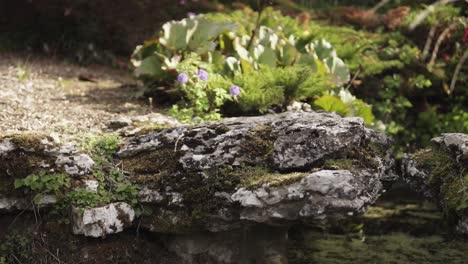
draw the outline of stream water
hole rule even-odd
[[[381,264],[394,263],[468,263],[468,240],[453,233],[453,225],[445,220],[442,213],[435,204],[428,201],[410,190],[403,183],[395,183],[391,190],[386,193],[362,216],[345,221],[332,226],[321,228],[314,227],[306,228],[293,228],[289,234],[288,260],[290,264],[315,263],[325,264],[334,263],[377,263]]]

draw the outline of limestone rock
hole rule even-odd
[[[347,170],[322,170],[305,176],[299,181],[282,186],[272,187],[265,185],[252,190],[245,188],[239,188],[231,197],[232,201],[239,202],[243,208],[240,211],[240,219],[258,222],[271,222],[275,219],[280,220],[294,220],[303,218],[308,219],[324,219],[328,217],[336,217],[338,218],[342,215],[353,215],[364,211],[367,205],[373,203],[378,196],[378,191],[382,189],[381,183],[378,179],[378,175],[364,172],[354,174]],[[332,208],[338,209],[335,216]]]
[[[432,138],[432,142],[449,152],[459,163],[468,163],[468,135],[460,133],[446,133],[441,136],[433,139]]]
[[[53,137],[38,133],[20,133],[18,134],[0,135],[0,210],[15,210],[32,209],[31,203],[34,195],[26,197],[23,191],[15,189],[14,183],[16,179],[22,179],[31,175],[43,175],[48,174],[63,173],[67,174],[71,177],[77,177],[90,174],[94,165],[94,161],[87,155],[83,153],[72,144],[61,144]],[[50,199],[49,195],[41,195],[39,200],[35,201],[37,206],[42,207],[55,203],[56,199]]]
[[[24,210],[33,209],[33,200],[18,196],[11,196],[7,197],[0,194],[0,211]],[[54,204],[57,202],[57,198],[53,195],[41,195],[38,200],[34,201],[34,207],[41,208],[46,207]]]
[[[66,156],[62,155],[58,156],[55,162],[55,164],[59,166],[64,168],[65,172],[72,176],[81,176],[90,173],[94,164],[94,162],[88,155],[84,154],[78,154],[80,155],[70,156]]]
[[[22,134],[16,134],[0,136],[0,178],[15,177],[24,177],[29,174],[34,173],[40,170],[46,170],[54,172],[65,172],[72,176],[79,176],[87,174],[91,172],[94,162],[88,155],[82,153],[72,144],[60,144],[51,137],[43,134],[27,133]]]
[[[150,113],[150,114],[128,117],[126,116],[118,117],[108,122],[107,127],[112,130],[118,130],[122,134],[126,136],[132,136],[138,133],[143,130],[158,128],[165,128],[181,126],[182,124],[178,121],[175,118],[158,113]]]
[[[114,130],[126,127],[131,125],[132,124],[132,120],[128,117],[117,117],[111,120],[107,123],[107,127]]]
[[[131,206],[123,202],[119,202],[115,203],[112,203],[105,206],[94,208],[85,209],[74,207],[72,209],[72,215],[73,233],[93,237],[103,237],[109,234],[117,233],[123,231],[124,228],[131,225],[135,217],[135,213]]]
[[[134,183],[144,186],[145,191],[140,192],[139,200],[153,206],[156,213],[142,219],[142,226],[154,231],[173,233],[196,227],[216,232],[235,228],[245,222],[272,225],[286,225],[302,221],[321,221],[338,219],[363,212],[378,196],[383,189],[381,181],[394,179],[393,160],[388,151],[391,142],[386,136],[366,128],[361,118],[342,118],[335,114],[308,112],[287,112],[287,113],[255,117],[230,118],[219,122],[157,130],[128,139],[118,153],[123,166]]]

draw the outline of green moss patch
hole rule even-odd
[[[261,167],[255,167],[246,166],[238,168],[228,168],[224,169],[221,173],[225,175],[225,177],[236,179],[239,183],[237,187],[245,187],[250,189],[254,189],[260,187],[264,184],[268,184],[269,186],[273,187],[291,184],[295,182],[300,181],[308,173],[298,173],[300,172],[282,174],[269,171],[267,168]]]
[[[448,241],[440,236],[436,236],[416,237],[402,233],[394,233],[383,236],[367,236],[365,240],[351,239],[343,235],[325,235],[315,232],[306,232],[300,240],[291,241],[288,253],[289,263],[295,264],[318,263],[328,264],[359,263],[425,263],[466,263],[466,252],[468,252],[468,244],[461,241]]]
[[[376,153],[374,151],[369,145],[362,147],[357,147],[349,149],[336,153],[331,156],[327,156],[322,159],[322,164],[318,164],[318,168],[322,169],[337,170],[348,170],[353,173],[357,173],[361,170],[378,170],[379,162],[375,158]]]
[[[137,136],[147,134],[153,132],[158,132],[165,129],[171,128],[171,126],[163,124],[159,124],[149,121],[143,121],[139,122],[135,122],[131,125],[139,129],[137,133],[136,134]]]
[[[353,159],[333,159],[331,160],[326,160],[324,163],[324,167],[326,168],[338,170],[349,170],[353,169],[354,164],[358,163],[357,162],[357,160]]]
[[[268,159],[272,153],[274,149],[274,143],[277,137],[272,133],[272,127],[265,125],[258,125],[248,131],[245,135],[245,140],[241,144],[241,149],[249,155],[253,160],[257,160],[259,158]]]
[[[113,159],[113,155],[118,151],[121,143],[119,136],[114,134],[102,135],[97,135],[89,134],[76,139],[79,141],[79,147],[84,151],[91,156],[96,163],[101,163],[106,161],[110,161]]]
[[[42,133],[29,132],[27,133],[5,134],[0,134],[0,140],[6,139],[10,139],[13,144],[17,147],[26,150],[34,151],[39,152],[44,150],[44,144],[40,143],[44,140],[46,140],[53,145],[54,140],[49,136]]]
[[[161,180],[161,176],[173,173],[178,168],[178,159],[184,154],[180,151],[174,151],[174,149],[167,148],[165,149],[154,150],[149,152],[143,152],[131,157],[122,160],[122,165],[124,170],[130,173],[131,181],[140,184],[145,184],[156,183]]]
[[[425,150],[415,153],[412,157],[417,163],[420,168],[429,173],[430,178],[429,181],[432,188],[434,189],[435,193],[438,193],[443,207],[446,212],[466,213],[468,208],[468,169],[463,167],[452,159],[448,154],[441,150],[437,149],[433,149],[431,150]]]

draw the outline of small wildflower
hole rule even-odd
[[[194,123],[196,123],[196,124],[200,123],[200,118],[196,116],[193,118]]]
[[[187,74],[185,73],[180,73],[177,78],[178,82],[182,84],[184,84],[188,82],[189,78]]]
[[[451,57],[447,54],[443,54],[443,59],[448,62],[449,60],[450,62]]]
[[[197,71],[197,75],[200,80],[205,81],[207,80],[209,76],[208,72],[202,69],[200,69]]]
[[[241,91],[239,86],[235,85],[233,85],[230,89],[230,94],[235,97],[239,95]]]

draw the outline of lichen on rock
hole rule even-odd
[[[300,221],[321,221],[344,217],[361,212],[378,197],[383,188],[381,181],[394,179],[393,159],[387,150],[391,141],[385,136],[366,128],[361,118],[342,118],[335,114],[323,113],[288,112],[281,114],[256,117],[232,118],[217,122],[190,127],[186,126],[153,131],[129,138],[118,152],[121,164],[133,182],[144,186],[146,192],[140,192],[139,200],[144,203],[150,203],[158,209],[180,215],[179,210],[185,211],[181,217],[195,229],[224,230],[236,227],[244,221],[276,225],[282,225]],[[167,229],[168,223],[157,214],[142,218],[141,226],[161,232],[168,230],[178,230],[176,226]],[[158,229],[156,223],[165,222],[166,228]],[[175,193],[179,199],[174,200]]]

